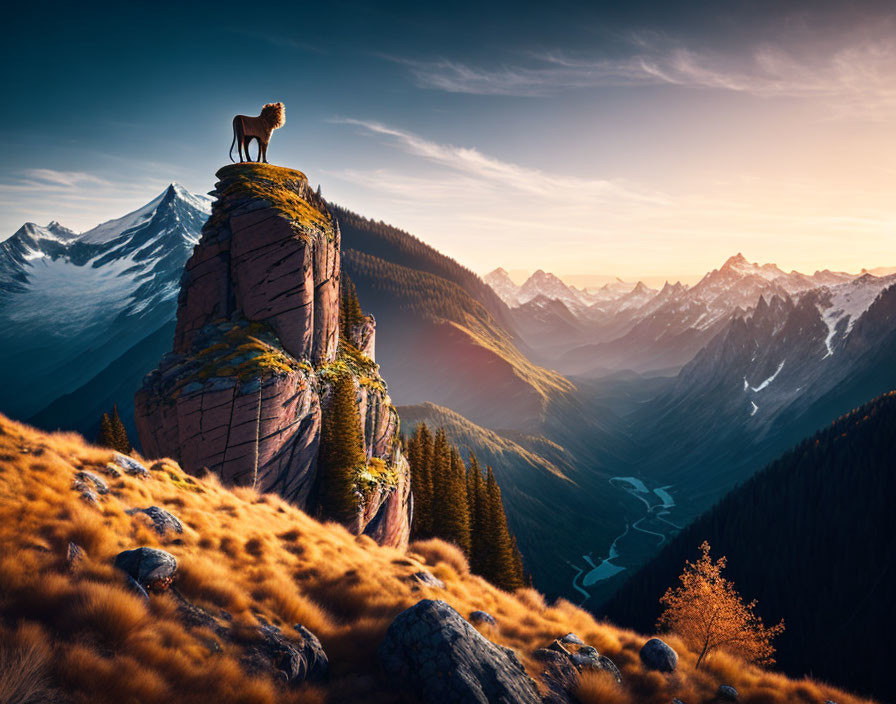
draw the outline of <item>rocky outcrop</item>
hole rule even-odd
[[[513,651],[494,644],[485,638],[444,601],[423,600],[397,616],[389,628],[379,650],[381,660],[387,674],[397,686],[427,704],[486,704],[499,702],[519,704],[541,704],[542,700],[535,683],[526,673]]]
[[[135,418],[144,452],[148,457],[174,457],[190,473],[214,472],[228,485],[250,486],[262,492],[275,492],[301,508],[315,510],[321,424],[334,378],[348,373],[355,385],[367,460],[356,481],[357,510],[347,526],[355,534],[365,533],[383,545],[404,546],[409,538],[412,503],[408,466],[397,441],[399,420],[374,359],[375,322],[371,316],[339,334],[340,240],[339,227],[301,172],[263,164],[236,164],[219,170],[212,212],[182,276],[173,349],[145,379],[135,398]]]

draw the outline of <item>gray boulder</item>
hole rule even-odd
[[[580,637],[575,634],[571,632],[565,635],[558,640],[565,645],[575,645],[584,646],[585,644]]]
[[[102,495],[108,494],[109,488],[106,482],[100,476],[88,471],[80,471],[75,474],[74,489],[79,490],[83,492],[87,491]]]
[[[152,521],[154,530],[159,534],[163,535],[170,530],[179,534],[183,534],[183,526],[179,519],[169,512],[156,506],[152,506],[145,508],[131,509],[126,512],[130,515],[138,513],[142,513],[148,516]]]
[[[425,586],[442,589],[446,588],[444,582],[433,575],[433,574],[426,570],[421,570],[413,574],[413,577],[416,581]]]
[[[177,559],[172,555],[162,550],[145,547],[141,547],[136,549],[122,552],[115,558],[114,566],[127,574],[138,584],[145,589],[152,591],[160,591],[166,589],[172,581],[177,568]]]
[[[472,623],[483,623],[492,626],[496,626],[496,621],[494,617],[486,611],[478,610],[472,612],[469,617],[469,621]]]
[[[719,699],[725,701],[738,701],[739,697],[739,693],[734,687],[726,685],[721,685],[718,689],[716,696]]]
[[[427,704],[541,704],[542,700],[535,683],[526,673],[513,651],[496,645],[485,638],[444,601],[425,599],[399,614],[391,624],[379,649],[380,658],[385,671],[395,684]]]
[[[667,644],[659,638],[652,638],[642,647],[639,654],[643,664],[647,669],[656,670],[662,672],[674,672],[677,666],[678,657],[676,652]]]
[[[149,470],[137,460],[119,453],[115,453],[114,462],[120,467],[129,475],[141,478],[147,478],[151,476]]]

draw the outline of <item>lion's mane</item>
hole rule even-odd
[[[285,111],[284,104],[281,102],[263,105],[262,114],[272,129],[277,129],[281,127],[285,124]]]

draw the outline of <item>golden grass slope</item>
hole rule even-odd
[[[735,685],[747,704],[797,702],[857,704],[862,700],[811,681],[793,681],[717,655],[699,672],[694,671],[695,656],[670,637],[681,656],[680,670],[672,677],[643,671],[637,654],[646,637],[599,622],[563,600],[549,607],[533,589],[506,594],[470,574],[458,549],[437,540],[411,546],[407,553],[378,546],[367,537],[355,538],[339,525],[319,523],[275,496],[226,489],[210,477],[194,480],[168,460],[151,465],[151,478],[106,477],[111,491],[96,505],[87,504],[71,486],[77,470],[101,472],[112,452],[90,446],[75,434],[46,434],[0,416],[0,662],[17,664],[0,672],[0,699],[21,687],[37,695],[31,701],[58,701],[167,703],[172,702],[399,702],[380,672],[375,651],[393,617],[423,597],[443,598],[463,615],[482,608],[495,616],[499,625],[482,631],[488,638],[516,650],[532,675],[539,674],[530,652],[571,630],[618,663],[627,685],[621,689],[596,676],[583,679],[582,702],[641,702],[667,704],[674,695],[691,704],[709,701],[720,683]],[[184,628],[171,595],[153,596],[149,606],[124,588],[122,576],[111,566],[117,552],[142,545],[162,547],[180,561],[176,586],[187,599],[215,613],[225,608],[249,635],[261,618],[288,629],[299,622],[318,635],[330,659],[331,679],[325,686],[287,690],[271,678],[246,676],[228,642],[216,653],[211,632]],[[186,527],[183,535],[157,536],[142,515],[128,516],[126,509],[157,505],[177,515]],[[446,583],[446,589],[415,588],[411,575],[425,566]],[[69,540],[83,547],[88,555],[71,570],[65,558]]]

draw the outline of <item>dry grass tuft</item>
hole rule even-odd
[[[434,567],[440,564],[445,564],[451,567],[456,574],[463,575],[469,574],[469,565],[463,551],[457,546],[439,539],[435,538],[412,543],[407,547],[410,553],[423,559],[427,565]]]
[[[0,502],[0,701],[52,701],[56,689],[74,704],[132,701],[144,703],[290,704],[298,702],[398,702],[379,668],[376,650],[394,616],[424,597],[442,598],[464,616],[480,608],[495,616],[497,626],[483,630],[489,639],[515,650],[532,675],[541,671],[530,653],[571,630],[616,662],[626,683],[621,687],[599,673],[584,676],[579,694],[583,702],[667,704],[674,696],[691,703],[711,701],[719,684],[732,684],[749,704],[796,702],[859,704],[863,701],[815,681],[796,681],[752,667],[719,652],[696,672],[696,657],[674,638],[669,639],[680,655],[679,670],[672,677],[644,671],[637,654],[646,637],[595,620],[590,614],[562,599],[548,605],[539,593],[528,588],[509,595],[472,574],[458,547],[436,540],[417,542],[405,552],[377,546],[368,536],[355,537],[339,524],[321,524],[276,496],[261,496],[248,489],[227,490],[214,477],[192,478],[170,460],[154,462],[149,480],[103,475],[111,490],[95,505],[87,505],[71,487],[75,473],[83,469],[100,474],[113,453],[89,446],[74,434],[45,434],[0,416]],[[164,548],[179,560],[176,588],[190,601],[218,616],[224,610],[236,629],[250,638],[261,620],[289,629],[302,623],[320,638],[331,662],[331,679],[324,688],[286,688],[272,677],[248,677],[240,664],[241,650],[205,629],[185,628],[172,595],[153,596],[148,605],[125,589],[123,578],[111,565],[117,553],[140,545]],[[184,535],[160,536],[125,510],[154,504],[173,512],[185,525]],[[447,584],[445,589],[420,588],[411,575],[425,567]],[[86,556],[72,572],[64,558],[69,540],[85,548]]]
[[[632,699],[629,693],[621,686],[615,680],[609,673],[603,671],[583,672],[580,683],[576,694],[582,704],[632,704]]]
[[[49,673],[49,667],[52,651],[45,635],[35,625],[22,625],[15,633],[7,634],[0,631],[2,638],[0,646],[0,702],[7,704],[41,704],[52,700]]]

